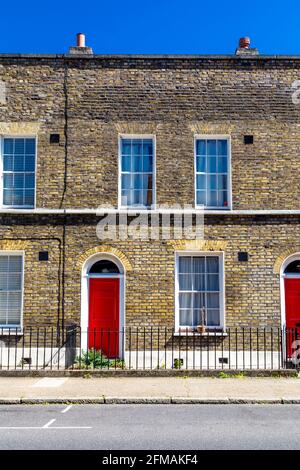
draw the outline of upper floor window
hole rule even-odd
[[[135,137],[133,138],[121,137],[120,142],[120,176],[121,180],[120,185],[120,207],[149,208],[155,203],[154,198],[155,197],[154,190],[154,139],[147,137],[143,138]]]
[[[8,137],[3,139],[2,166],[2,205],[8,207],[23,207],[27,208],[34,207],[35,195],[35,173],[36,143],[34,138],[12,138]]]
[[[21,323],[23,283],[23,258],[22,254],[1,254],[0,257],[0,327],[19,327]]]
[[[206,208],[215,209],[219,208],[224,209],[229,208],[231,204],[230,199],[229,182],[230,184],[229,175],[230,143],[229,138],[217,138],[204,136],[196,139],[196,206],[202,205]]]

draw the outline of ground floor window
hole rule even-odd
[[[222,276],[222,257],[219,255],[179,255],[177,265],[178,305],[178,319],[179,327],[195,327],[199,325],[204,325],[208,327],[220,327],[222,324],[222,297],[223,293]]]
[[[23,272],[23,258],[22,254],[0,254],[0,327],[17,327],[21,326],[22,298]]]

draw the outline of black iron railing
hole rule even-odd
[[[20,330],[16,328],[0,328],[0,370],[35,370],[44,369],[48,370],[71,369],[130,369],[143,370],[166,369],[194,369],[199,370],[220,369],[246,370],[298,368],[300,361],[300,328],[288,329],[276,327],[254,328],[244,327],[220,329],[200,328],[198,332],[190,329],[181,329],[177,331],[173,328],[161,326],[139,327],[129,327],[120,330],[108,329],[91,329],[86,332],[74,324],[65,328],[43,327],[31,327]]]

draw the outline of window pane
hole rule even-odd
[[[5,138],[4,141],[4,154],[13,154],[13,139],[9,138]]]
[[[197,175],[196,179],[197,189],[200,190],[202,189],[203,191],[206,187],[206,175]]]
[[[152,189],[152,175],[148,174],[150,175],[144,175],[143,178],[143,189]]]
[[[135,155],[141,156],[142,154],[142,140],[137,139],[133,139],[135,140],[132,140],[132,154]]]
[[[194,274],[193,279],[193,290],[196,291],[205,291],[205,275],[198,274]]]
[[[207,180],[207,187],[208,191],[211,190],[216,190],[217,188],[217,179],[216,175],[208,175]]]
[[[218,195],[219,206],[227,207],[228,206],[227,191],[220,191],[219,190]]]
[[[131,187],[131,176],[130,174],[126,174],[124,175],[123,173],[122,178],[122,189],[130,189]]]
[[[227,158],[225,157],[218,157],[218,172],[221,173],[226,173],[227,171]]]
[[[179,307],[182,308],[190,308],[192,305],[192,294],[187,293],[185,294],[180,294],[179,297]]]
[[[27,190],[27,188],[24,192],[24,204],[27,206],[34,206],[34,191],[33,189]]]
[[[11,291],[17,291],[21,290],[21,274],[17,273],[10,273],[12,274],[8,274],[8,290]]]
[[[26,155],[25,158],[25,171],[34,171],[35,167],[35,159],[34,155]]]
[[[23,190],[14,190],[13,193],[13,205],[14,205],[18,206],[23,205]]]
[[[207,140],[207,153],[208,155],[213,156],[217,155],[216,140]]]
[[[206,296],[207,302],[207,308],[219,308],[219,295],[218,293],[214,293],[212,294],[207,294],[207,298]]]
[[[218,189],[222,190],[226,190],[227,188],[227,175],[219,175],[218,178]]]
[[[26,139],[25,142],[25,153],[28,154],[35,154],[35,139]]]
[[[206,205],[206,192],[204,191],[197,191],[197,205]]]
[[[143,190],[142,193],[142,204],[145,206],[151,206],[153,202],[152,190]]]
[[[217,205],[217,191],[209,191],[207,194],[207,206],[216,207]]]
[[[142,189],[142,174],[137,174],[133,175],[133,188],[136,189]]]
[[[216,157],[209,157],[207,160],[207,172],[210,173],[216,173],[217,169],[217,161]]]
[[[196,256],[198,257],[193,257],[193,267],[194,273],[204,273],[205,271],[205,257],[200,257]]]
[[[146,139],[144,140],[143,141],[143,155],[152,155],[153,153],[153,141],[150,139]]]
[[[7,273],[0,273],[0,291],[7,291],[7,284],[8,282],[7,277]]]
[[[13,204],[13,191],[11,190],[4,189],[3,194],[3,204],[5,205],[9,205],[9,206]]]
[[[18,325],[20,324],[21,312],[21,292],[17,293],[18,292],[9,292],[8,295],[8,324],[14,325]]]
[[[182,291],[191,291],[192,289],[192,279],[191,275],[187,274],[179,274],[179,289]]]
[[[27,173],[29,174],[25,174],[25,187],[28,188],[33,188],[34,190],[35,184],[35,180],[34,173]]]
[[[7,321],[7,304],[8,296],[7,292],[0,292],[0,325],[6,325]]]
[[[181,256],[179,258],[179,273],[191,273],[192,271],[192,259],[191,257]]]
[[[9,256],[9,272],[17,272],[21,273],[22,271],[22,256]],[[1,260],[1,256],[0,258]]]
[[[129,139],[122,139],[122,150],[121,148],[122,155],[131,155],[131,140]]]
[[[24,187],[24,174],[22,173],[20,174],[15,174],[14,177],[14,188],[15,188],[19,189]]]
[[[180,325],[185,326],[193,326],[193,319],[192,310],[180,310],[180,317],[179,319]]]
[[[153,157],[150,155],[143,157],[143,172],[152,172],[153,170]]]
[[[4,174],[3,180],[3,184],[4,188],[13,188],[13,174]]]
[[[195,293],[194,296],[194,300],[193,305],[194,309],[199,309],[205,307],[205,293]]]
[[[134,155],[133,157],[132,155],[132,169],[130,169],[134,172],[142,172],[142,158],[143,157]]]
[[[219,276],[215,274],[208,274],[206,277],[206,290],[209,291],[219,291]]]
[[[201,139],[202,140],[197,140],[196,145],[196,154],[198,155],[202,155],[202,156],[206,155],[206,141]]]
[[[219,258],[215,256],[211,256],[206,257],[206,271],[209,273],[218,273],[219,271]]]
[[[129,190],[122,190],[121,197],[121,202],[122,206],[132,205],[132,192]]]
[[[4,155],[3,162],[3,171],[13,171],[13,155]]]
[[[130,172],[131,170],[131,159],[130,155],[128,156],[122,156],[122,171]]]
[[[25,151],[25,143],[24,139],[19,138],[15,139],[14,152],[14,153],[20,155],[24,155]]]
[[[199,172],[205,172],[206,170],[206,158],[204,157],[197,157],[197,166],[196,171]]]
[[[13,167],[14,171],[24,171],[24,156],[22,155],[16,155],[15,153],[14,158],[14,165]]]
[[[209,310],[211,309],[207,310],[207,325],[210,326],[219,326],[220,324],[220,317],[219,310]]]
[[[0,258],[0,273],[9,271],[8,270],[9,262],[9,257],[4,255],[1,255]]]
[[[227,156],[227,140],[218,140],[218,155]]]

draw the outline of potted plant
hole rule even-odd
[[[206,322],[207,324],[206,317],[206,312],[205,307],[202,307],[201,310],[200,321],[202,322],[198,325],[197,326],[197,332],[202,334],[206,332]]]

